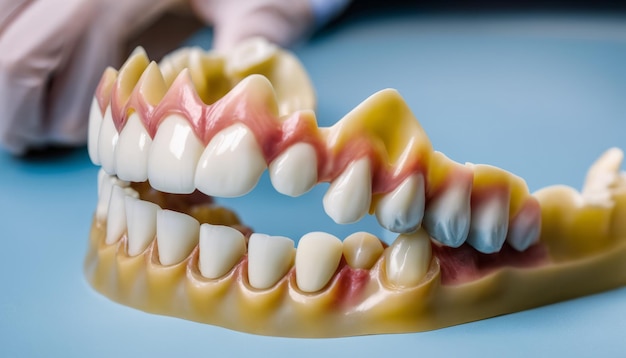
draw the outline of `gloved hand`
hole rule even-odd
[[[228,49],[243,39],[253,36],[263,36],[276,43],[285,46],[302,37],[316,24],[320,24],[319,13],[328,18],[337,13],[347,4],[347,0],[128,0],[122,1],[93,0],[0,0],[0,145],[19,155],[28,150],[53,144],[78,145],[86,143],[89,107],[96,86],[106,66],[119,67],[129,37],[135,36],[169,9],[190,4],[196,15],[206,22],[214,24],[215,48]],[[330,6],[318,6],[327,2]]]

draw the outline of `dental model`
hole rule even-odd
[[[619,172],[623,155],[619,149],[610,149],[591,167],[582,194],[566,186],[547,187],[531,195],[523,179],[493,166],[456,163],[432,149],[429,139],[399,94],[391,89],[376,92],[330,128],[317,127],[312,86],[300,63],[290,54],[258,39],[249,41],[229,54],[207,53],[197,49],[180,50],[157,65],[140,49],[134,52],[120,70],[106,69],[91,108],[88,150],[93,162],[102,166],[98,182],[99,199],[93,221],[85,267],[88,280],[96,289],[114,301],[154,313],[174,316],[256,334],[301,337],[327,337],[429,330],[514,312],[626,285],[626,175]],[[331,183],[322,203],[327,214],[339,224],[356,222],[369,213],[375,215],[382,227],[399,235],[389,246],[371,233],[358,232],[342,239],[324,232],[308,232],[295,243],[289,238],[253,232],[232,212],[213,203],[211,197],[236,197],[251,191],[266,168],[278,193],[299,197],[321,181]]]

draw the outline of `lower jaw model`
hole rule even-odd
[[[256,334],[296,337],[330,337],[430,330],[518,311],[626,285],[626,174],[619,173],[623,152],[610,148],[590,169],[582,193],[565,186],[548,187],[530,195],[524,180],[494,166],[456,163],[433,149],[425,133],[397,91],[386,89],[371,96],[331,127],[319,128],[315,118],[313,89],[305,72],[294,56],[257,38],[226,54],[184,48],[156,64],[140,49],[134,52],[120,70],[106,69],[92,103],[88,151],[93,162],[102,166],[99,176],[99,199],[93,220],[84,271],[94,288],[114,301],[149,312],[168,315]],[[278,193],[299,197],[321,181],[331,183],[322,201],[326,212],[337,224],[354,223],[369,213],[375,215],[382,227],[399,235],[389,246],[371,233],[358,232],[341,239],[323,231],[307,233],[298,240],[297,250],[292,239],[251,231],[233,212],[214,203],[210,197],[236,197],[251,191],[266,168]]]

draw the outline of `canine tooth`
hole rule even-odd
[[[91,104],[89,117],[88,128],[88,153],[91,160],[95,165],[100,165],[100,161],[99,157],[98,148],[99,138],[101,126],[103,119],[103,115],[101,112],[97,99],[94,97]]]
[[[366,232],[356,232],[345,238],[343,242],[343,255],[345,258],[348,265],[354,268],[363,269],[370,269],[382,254],[384,250],[382,243],[376,236]]]
[[[311,232],[303,236],[299,241],[295,259],[296,281],[299,288],[305,292],[316,292],[322,289],[329,281],[335,272],[339,264],[343,252],[342,243],[340,239],[330,234],[322,232]]]
[[[156,236],[157,217],[157,213],[161,208],[157,205],[150,202],[127,196],[125,199],[125,206],[127,222],[128,256],[136,256],[142,253]]]
[[[112,119],[111,108],[109,105],[105,112],[100,129],[98,141],[98,155],[102,168],[109,174],[115,174],[115,152],[119,136]]]
[[[431,258],[431,245],[429,235],[422,229],[410,234],[400,234],[389,248],[385,251],[385,263],[387,279],[391,284],[397,287],[411,287],[419,284],[429,269]]]
[[[411,232],[417,229],[421,224],[424,213],[425,196],[424,179],[422,174],[415,174],[407,178],[397,187],[391,192],[383,196],[377,205],[376,210],[376,216],[381,226],[393,232]]]
[[[271,236],[257,233],[253,233],[249,238],[248,249],[248,278],[251,286],[258,289],[267,289],[274,285],[287,273],[293,262],[294,254],[294,243],[290,238],[279,236]]]
[[[470,225],[471,209],[470,202],[471,190],[463,185],[454,184],[438,197],[431,201],[425,212],[423,222],[423,226],[434,239],[443,244],[452,247],[459,247],[466,239],[469,232]]]
[[[197,163],[203,149],[202,145],[188,121],[180,115],[169,115],[160,125],[151,145],[148,160],[148,175],[151,186],[158,190],[178,194],[187,194],[194,192],[194,176]]]
[[[110,245],[118,241],[122,236],[126,230],[125,196],[126,197],[124,189],[116,185],[112,185],[111,194],[108,211],[107,220],[106,236],[105,243]]]
[[[505,200],[502,196],[493,196],[474,206],[472,209],[471,221],[469,233],[466,241],[473,247],[480,252],[488,254],[498,252],[504,243],[508,229],[508,218],[509,208],[508,195]]]
[[[370,163],[367,158],[361,158],[348,166],[331,184],[323,199],[323,205],[326,213],[338,224],[344,224],[356,222],[368,212],[371,200],[371,174]]]
[[[246,246],[244,234],[235,229],[227,226],[206,224],[200,225],[199,248],[199,269],[203,277],[213,279],[218,278],[230,271],[246,252]]]
[[[317,155],[315,149],[311,144],[305,143],[297,143],[290,147],[273,160],[269,167],[269,172],[271,181],[275,189],[280,193],[295,197],[303,194],[309,191],[317,182]]]
[[[137,182],[142,182],[147,180],[148,176],[147,172],[148,158],[149,151],[152,143],[152,140],[137,113],[132,113],[120,134],[116,151],[116,166],[117,176],[122,179]]]
[[[156,236],[157,240],[159,259],[162,265],[171,265],[179,263],[187,257],[198,243],[199,237],[199,222],[190,216],[185,214],[169,210],[161,210],[157,212]]]
[[[244,195],[254,188],[266,167],[266,163],[259,146],[254,135],[245,125],[238,123],[223,130],[214,136],[203,152],[198,163],[195,178],[195,186],[202,192],[208,195],[223,197],[235,197]]]
[[[100,169],[100,173],[104,173],[104,175],[99,175],[100,182],[99,183],[99,196],[98,203],[96,209],[96,216],[99,220],[103,220],[107,218],[107,216],[111,195],[113,185],[114,181],[103,169]]]
[[[541,228],[540,222],[541,220],[541,210],[537,202],[533,202],[533,204],[529,205],[528,204],[515,216],[511,222],[506,240],[509,244],[511,246],[518,251],[524,251],[538,240]]]

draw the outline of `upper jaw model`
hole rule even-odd
[[[93,221],[85,270],[89,282],[104,295],[120,303],[155,313],[169,315],[257,334],[300,337],[329,337],[428,330],[505,314],[626,285],[626,175],[619,172],[623,152],[611,148],[591,167],[582,194],[564,185],[546,188],[531,195],[523,179],[493,166],[456,163],[433,149],[425,133],[397,91],[386,89],[371,96],[331,127],[318,128],[313,110],[314,92],[305,71],[293,55],[257,38],[224,55],[189,48],[173,54],[157,65],[139,48],[118,71],[106,69],[92,103],[88,151],[93,162],[102,166],[98,180],[99,199]],[[266,168],[278,193],[299,197],[320,182],[331,182],[322,202],[326,213],[339,224],[356,222],[368,213],[375,214],[381,226],[399,235],[389,246],[370,233],[358,232],[341,239],[324,232],[309,232],[299,239],[296,251],[293,239],[252,232],[233,212],[213,204],[211,197],[235,197],[250,192]]]

